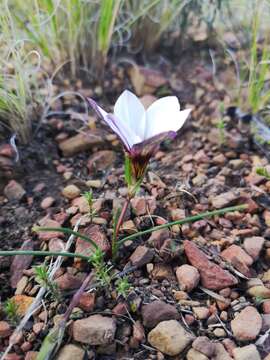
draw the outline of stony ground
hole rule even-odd
[[[226,128],[221,131],[215,125],[220,121],[219,104],[221,100],[230,105],[229,98],[221,86],[217,90],[211,81],[211,73],[199,64],[185,80],[176,69],[170,79],[160,73],[146,72],[131,75],[131,83],[147,107],[157,96],[173,93],[193,108],[192,116],[175,142],[164,144],[151,162],[147,176],[138,195],[132,201],[121,230],[121,236],[205,211],[243,203],[248,205],[245,211],[232,213],[162,230],[125,244],[114,267],[118,271],[133,269],[127,274],[131,287],[126,297],[117,295],[115,283],[106,288],[95,287],[85,291],[72,315],[57,359],[126,359],[249,360],[270,359],[270,269],[270,204],[269,197],[270,181],[256,174],[256,167],[268,165],[268,161],[253,145],[248,126],[235,119],[225,118]],[[40,132],[39,147],[36,151],[39,167],[30,171],[28,162],[33,163],[23,155],[21,167],[29,173],[17,175],[13,168],[13,152],[9,145],[5,144],[0,148],[0,156],[5,182],[1,199],[2,213],[0,218],[2,228],[1,249],[15,248],[60,250],[64,248],[68,237],[59,232],[31,233],[31,227],[36,224],[53,227],[63,226],[73,228],[81,218],[80,231],[90,236],[108,254],[112,231],[112,214],[123,202],[127,192],[123,176],[123,156],[118,140],[93,116],[87,117],[88,125],[76,132],[79,110],[71,105],[77,100],[70,98],[54,107],[68,114],[68,120],[51,117]],[[45,336],[65,311],[75,290],[79,288],[92,267],[78,259],[65,259],[54,277],[63,297],[59,304],[48,297],[44,298],[43,305],[31,318],[15,340],[15,344],[6,359],[35,359]],[[22,317],[40,289],[34,278],[32,266],[42,263],[42,259],[29,257],[0,258],[2,294],[1,300],[11,297],[18,306],[18,314]],[[104,84],[109,104],[128,83],[123,70],[114,69],[113,83]],[[6,317],[2,307],[0,317],[0,351],[4,351],[8,344],[15,325]],[[89,207],[81,193],[90,188],[94,191],[96,215],[92,222],[87,215]],[[76,238],[70,249],[81,253],[89,251],[89,244]],[[78,85],[81,91],[98,99],[101,88],[85,89]]]

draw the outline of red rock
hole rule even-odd
[[[61,251],[65,248],[65,244],[64,244],[63,240],[56,238],[54,238],[49,241],[49,251],[57,251],[55,252]]]
[[[82,231],[80,231],[83,235],[87,236],[96,243],[101,250],[105,253],[109,252],[111,247],[109,242],[105,234],[102,229],[99,225],[90,225]],[[90,255],[93,249],[92,245],[86,241],[80,238],[77,238],[76,243],[76,248],[75,252],[87,255]],[[79,263],[81,262],[78,258],[75,263]]]
[[[114,151],[108,150],[102,150],[93,154],[89,159],[87,163],[87,167],[89,171],[90,175],[92,172],[92,174],[96,172],[97,171],[103,171],[113,166],[113,164],[116,160],[116,155]]]
[[[193,348],[206,356],[210,358],[211,358],[215,350],[214,345],[206,336],[199,336],[194,340],[192,344],[192,348]]]
[[[153,279],[161,281],[166,279],[167,280],[174,280],[175,278],[172,268],[170,265],[162,263],[156,263],[152,272],[151,271],[151,275]]]
[[[78,289],[81,285],[83,280],[82,277],[77,276],[70,274],[66,272],[66,273],[55,279],[56,284],[59,286],[60,290],[67,290]]]
[[[117,316],[119,316],[127,314],[128,310],[127,304],[125,303],[119,303],[112,309],[112,313]]]
[[[37,335],[41,332],[44,327],[44,323],[42,322],[38,322],[34,324],[33,327],[33,332]]]
[[[26,341],[21,345],[21,349],[24,353],[25,352],[29,351],[32,347],[32,343],[28,341]]]
[[[144,328],[140,321],[137,320],[133,325],[133,337],[139,342],[143,342],[145,339],[145,333]]]
[[[231,322],[231,328],[234,336],[237,340],[242,341],[248,341],[255,340],[261,330],[262,326],[262,318],[258,312],[257,309],[251,306],[248,306],[242,310]]]
[[[50,239],[57,238],[63,238],[64,236],[64,234],[63,233],[56,230],[57,231],[40,231],[38,232],[38,236],[41,241],[49,241]],[[43,227],[47,227],[54,228],[61,227],[61,226],[57,221],[47,218],[45,218],[40,221],[40,226]]]
[[[186,240],[184,243],[184,249],[187,257],[190,263],[199,270],[203,287],[214,290],[219,290],[231,286],[236,285],[238,282],[236,278],[227,271],[223,269],[212,261],[208,260],[207,256],[194,244],[190,241]]]
[[[5,356],[5,360],[22,360],[23,358],[23,357],[15,353],[10,353]]]
[[[239,193],[235,191],[228,191],[228,192],[217,195],[210,198],[213,207],[219,209],[230,205],[239,199]]]
[[[220,256],[227,261],[233,264],[236,268],[238,270],[242,273],[247,276],[250,276],[249,266],[251,266],[253,262],[253,259],[239,246],[234,244],[229,247],[223,251],[221,252]]]
[[[16,255],[13,260],[10,268],[11,278],[10,280],[12,288],[16,288],[18,282],[21,278],[23,274],[23,271],[28,268],[32,261],[33,257],[34,256],[24,255]],[[31,239],[24,241],[24,242],[21,247],[20,250],[33,250],[33,241]]]
[[[83,310],[87,312],[92,312],[94,308],[95,304],[95,293],[90,293],[84,292],[81,296],[79,301],[78,306],[79,307]]]
[[[28,351],[25,356],[25,360],[36,360],[39,352],[35,351]]]
[[[131,207],[136,216],[145,215],[147,212],[147,203],[145,197],[135,197],[131,199]]]
[[[145,265],[150,262],[153,259],[154,255],[154,250],[147,247],[143,245],[137,247],[130,257],[130,260],[133,266],[141,267]]]
[[[144,327],[145,326],[149,328],[155,327],[159,322],[166,320],[174,320],[172,319],[178,320],[179,318],[179,314],[175,307],[162,301],[155,301],[153,302],[143,306],[142,309],[142,315]]]
[[[270,314],[270,300],[267,300],[263,302],[263,312],[266,314]]]
[[[24,189],[19,183],[14,180],[10,180],[8,184],[5,186],[4,190],[4,194],[7,198],[9,200],[15,200],[19,201],[20,200],[24,197],[26,193]]]
[[[0,338],[5,338],[11,335],[12,331],[11,327],[8,322],[4,321],[0,321]]]
[[[257,236],[253,236],[255,237],[250,237],[245,239],[243,244],[244,248],[249,255],[255,260],[257,260],[263,247],[265,240],[263,237]]]
[[[158,249],[160,249],[164,242],[164,241],[170,237],[170,233],[168,229],[160,229],[162,230],[158,230],[152,233],[147,242],[151,245]]]
[[[176,269],[176,276],[181,290],[189,292],[193,290],[198,284],[200,279],[200,275],[197,269],[194,267],[187,264],[183,264],[185,265],[182,265]]]

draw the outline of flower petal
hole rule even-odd
[[[180,105],[177,97],[173,96],[167,96],[156,101],[147,109],[146,113],[146,117],[145,140],[160,133],[168,131],[176,131],[180,129],[183,125],[189,114],[191,110],[189,109],[180,112]]]
[[[117,100],[114,108],[114,112],[115,116],[119,119],[121,126],[127,126],[133,134],[134,133],[137,137],[138,143],[144,139],[145,125],[145,111],[144,107],[138,98],[131,91],[125,90],[120,96]]]
[[[88,101],[91,106],[96,112],[110,127],[113,131],[115,133],[116,133],[125,146],[126,150],[130,150],[133,144],[140,141],[129,129],[126,125],[123,126],[117,118],[112,114],[108,113],[101,108],[97,104],[93,99],[89,98],[87,98]]]

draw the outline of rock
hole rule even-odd
[[[243,347],[238,347],[234,349],[233,350],[233,355],[235,360],[261,360],[260,354],[259,353],[255,345],[253,344],[248,345]]]
[[[255,340],[259,333],[262,327],[262,319],[256,308],[249,306],[245,307],[231,322],[231,328],[234,336],[237,340],[242,341],[246,341]]]
[[[221,257],[230,262],[232,262],[233,257],[235,257],[241,262],[248,266],[251,266],[253,262],[253,260],[250,255],[247,254],[240,246],[236,245],[233,244],[223,251],[221,253]]]
[[[164,280],[173,280],[174,278],[174,274],[171,266],[163,263],[156,263],[153,270],[152,269],[151,275],[153,279],[161,281]]]
[[[15,295],[23,294],[24,291],[28,283],[28,277],[26,276],[22,276],[20,280],[18,282],[16,288]]]
[[[28,351],[25,356],[25,360],[36,360],[39,353],[40,352],[34,351]]]
[[[208,360],[208,357],[193,348],[191,348],[188,352],[186,356],[186,359],[189,360]]]
[[[267,301],[264,301],[262,305],[264,314],[270,314],[270,300],[265,300]]]
[[[110,244],[104,232],[101,227],[102,226],[96,225],[90,225],[82,231],[80,231],[83,235],[87,236],[94,241],[103,252],[106,253],[111,250],[110,249]],[[87,255],[90,255],[93,250],[93,246],[89,243],[81,238],[77,238],[76,243],[76,248],[75,252]],[[80,259],[76,259],[77,263],[82,261]]]
[[[63,233],[56,230],[57,231],[37,231],[38,237],[41,241],[48,241],[54,238],[63,238],[64,236],[64,234]],[[45,227],[53,228],[57,228],[61,227],[60,223],[54,220],[47,218],[40,220],[40,226]]]
[[[195,315],[197,319],[202,320],[203,320],[209,317],[210,316],[210,312],[208,308],[203,306],[196,306],[192,308],[193,312]]]
[[[133,325],[133,338],[139,343],[144,342],[146,337],[145,338],[145,333],[144,328],[140,321],[137,320]]]
[[[23,274],[23,271],[28,268],[32,261],[33,257],[34,256],[24,255],[16,255],[13,260],[10,268],[11,278],[10,280],[12,288],[16,288],[18,282],[21,278]],[[19,250],[33,250],[33,242],[31,239],[24,241],[22,245]]]
[[[11,301],[14,302],[14,303],[17,308],[17,314],[20,316],[24,316],[26,313],[28,309],[34,300],[34,297],[26,296],[27,295],[22,295],[18,294],[20,295],[16,295],[11,298]]]
[[[220,343],[214,343],[215,350],[214,351],[214,356],[210,359],[213,360],[233,360],[225,349],[224,346]]]
[[[263,247],[265,240],[263,237],[258,236],[254,236],[245,239],[243,245],[246,252],[255,260],[257,260]]]
[[[236,245],[233,244],[223,251],[221,252],[220,256],[227,261],[233,264],[234,267],[242,273],[247,276],[250,276],[249,266],[251,266],[253,262],[253,261],[252,257],[245,252],[240,246]]]
[[[40,207],[45,210],[46,209],[47,209],[53,205],[55,201],[56,200],[52,197],[51,196],[44,198],[41,202]]]
[[[66,344],[68,345],[64,345],[59,352],[56,358],[56,360],[83,360],[84,358],[85,350],[76,345],[70,344]]]
[[[78,307],[82,309],[84,311],[89,312],[93,311],[95,304],[95,293],[91,293],[85,292],[81,294],[80,299],[78,305]]]
[[[147,202],[145,197],[135,197],[130,200],[132,210],[136,216],[138,216],[145,215],[147,212]]]
[[[200,279],[200,275],[197,269],[194,267],[187,264],[184,264],[176,269],[176,276],[181,290],[189,292],[196,288],[198,284]]]
[[[158,324],[148,335],[148,341],[150,345],[156,348],[163,353],[167,355],[174,356],[179,354],[190,344],[194,337],[188,333],[177,320],[170,320],[168,321],[163,321]]]
[[[247,292],[250,296],[255,297],[266,299],[270,299],[270,289],[263,285],[257,285],[259,286],[254,286],[249,288],[247,291]]]
[[[49,243],[48,248],[49,246],[49,251],[54,251],[59,252],[64,250],[65,246],[65,244],[63,240],[56,238],[54,238],[50,240]]]
[[[152,328],[158,324],[160,322],[166,320],[170,320],[174,319],[175,320],[179,319],[179,314],[175,307],[162,301],[155,301],[153,302],[143,306],[142,309],[142,313],[143,323],[145,327]]]
[[[4,189],[4,194],[8,200],[13,201],[11,200],[15,200],[19,201],[25,196],[26,192],[22,186],[17,182],[14,180],[10,180]]]
[[[223,269],[219,266],[208,259],[206,255],[194,244],[190,241],[186,240],[184,243],[184,249],[187,257],[190,263],[196,268],[197,268],[200,274],[203,287],[213,290],[219,290],[231,286],[236,285],[238,282],[236,278],[227,271]]]
[[[67,185],[63,190],[62,193],[66,198],[71,200],[74,199],[79,196],[81,192],[79,188],[75,185],[73,184],[69,184],[71,185]]]
[[[66,140],[62,141],[59,145],[60,150],[62,151],[64,156],[72,156],[77,153],[87,150],[88,150],[95,146],[100,144],[104,141],[102,136],[101,136],[100,132],[92,130],[91,131],[80,133]]]
[[[158,230],[152,233],[147,242],[151,245],[158,249],[160,249],[164,242],[164,241],[170,237],[170,233],[168,229],[160,229],[162,230]]]
[[[83,279],[77,275],[73,275],[67,272],[55,279],[55,282],[58,286],[60,290],[70,290],[77,289],[81,286]]]
[[[108,150],[102,150],[93,154],[89,159],[87,163],[87,167],[89,171],[90,174],[96,173],[96,171],[104,171],[109,168],[113,166],[113,165],[116,160],[116,155],[114,151]]]
[[[5,338],[10,336],[12,332],[12,329],[8,322],[4,321],[0,321],[0,338]]]
[[[235,191],[227,191],[229,192],[223,193],[221,194],[210,198],[211,203],[214,208],[218,209],[231,205],[236,202],[239,198],[240,195],[239,192]]]
[[[206,356],[210,358],[211,358],[214,353],[215,347],[213,343],[205,336],[199,336],[193,341],[192,346],[193,348]]]
[[[116,330],[116,322],[114,318],[107,317],[100,315],[93,315],[86,318],[80,320],[76,320],[73,324],[73,328],[72,328],[74,340],[79,342],[84,343],[91,345],[104,345],[109,344],[113,342]]]
[[[42,322],[38,322],[34,324],[33,327],[33,332],[37,335],[42,331],[44,327],[44,323]]]
[[[154,256],[154,250],[147,247],[143,245],[141,245],[136,248],[136,249],[132,254],[129,259],[133,265],[137,267],[141,267],[147,264],[148,263],[150,263]]]
[[[215,336],[219,338],[227,336],[226,335],[226,333],[224,329],[222,328],[218,328],[214,329],[213,333]]]

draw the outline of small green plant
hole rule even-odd
[[[92,190],[91,190],[84,192],[83,195],[86,200],[89,207],[89,216],[92,223],[94,217],[95,217],[97,213],[96,209],[94,209],[93,204],[94,206],[93,194]]]
[[[101,286],[109,286],[111,282],[111,280],[110,271],[112,267],[105,263],[104,257],[104,253],[102,252],[100,248],[98,248],[90,255],[89,260],[90,262],[93,266],[95,270],[95,274],[97,279]]]
[[[15,326],[18,324],[20,317],[18,313],[18,306],[12,299],[8,299],[4,304],[4,311],[8,319],[11,323],[11,324]]]
[[[116,282],[116,289],[118,296],[122,295],[125,299],[127,296],[131,286],[129,282],[127,277],[122,277],[124,278],[119,278]]]
[[[39,265],[41,266],[36,266],[32,269],[34,269],[34,274],[36,282],[38,283],[48,291],[56,301],[60,301],[61,300],[61,296],[57,283],[50,279],[49,276],[48,267],[45,265]]]
[[[256,169],[256,174],[257,174],[264,177],[268,180],[270,180],[270,174],[266,168],[264,167],[260,167]]]

